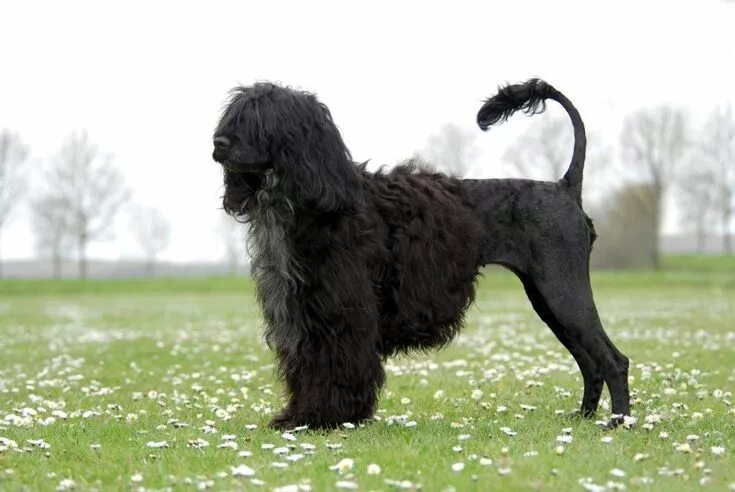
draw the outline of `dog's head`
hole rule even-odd
[[[269,83],[259,83],[252,86],[235,88],[215,130],[213,159],[223,165],[225,186],[223,204],[226,211],[234,215],[248,214],[249,199],[258,191],[276,183],[278,190],[296,206],[322,211],[331,211],[345,206],[356,174],[356,168],[327,107],[318,101],[314,95]]]

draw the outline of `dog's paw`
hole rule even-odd
[[[280,418],[274,418],[268,423],[268,427],[276,430],[283,431],[288,431],[293,430],[298,426],[293,420]]]
[[[630,429],[637,423],[637,418],[629,415],[613,414],[608,421],[598,421],[604,428],[609,429],[614,429],[620,426],[626,429]]]
[[[268,427],[279,430],[284,431],[288,430],[292,430],[300,426],[296,421],[291,413],[285,410],[283,412],[276,416],[269,422]]]

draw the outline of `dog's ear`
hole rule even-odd
[[[301,207],[322,212],[331,212],[353,208],[356,197],[358,172],[327,107],[321,103],[311,94],[303,95],[294,108],[293,118],[287,119],[287,124],[278,132],[284,139],[280,142],[272,142],[271,151],[279,153],[275,161],[279,165],[284,187],[290,187],[287,193]]]

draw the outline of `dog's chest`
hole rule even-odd
[[[286,234],[283,222],[280,216],[272,210],[263,210],[251,223],[249,242],[249,249],[252,256],[252,275],[256,283],[259,298],[266,320],[271,328],[288,326],[289,318],[288,302],[300,278],[298,267],[294,259]]]

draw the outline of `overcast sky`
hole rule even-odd
[[[33,168],[44,166],[72,130],[85,129],[102,150],[113,154],[137,203],[160,208],[172,222],[172,245],[162,258],[179,261],[217,259],[223,251],[215,232],[220,215],[221,173],[211,158],[211,134],[228,91],[234,85],[269,79],[316,92],[329,107],[355,159],[390,165],[424,147],[427,137],[447,121],[471,127],[482,99],[493,93],[498,84],[540,75],[565,93],[578,107],[589,129],[599,131],[606,142],[617,146],[623,116],[632,110],[664,103],[687,107],[693,123],[700,124],[717,104],[735,101],[735,2],[722,0],[599,2],[590,1],[416,2],[264,2],[99,2],[4,0],[0,15],[0,126],[18,131],[31,148]],[[477,139],[484,160],[472,173],[482,177],[506,176],[498,161],[505,147],[528,127],[528,120],[522,118]],[[3,258],[29,258],[35,253],[25,205],[2,239]],[[124,214],[118,221],[115,240],[90,246],[90,257],[131,257],[141,254],[127,229],[128,219]]]

